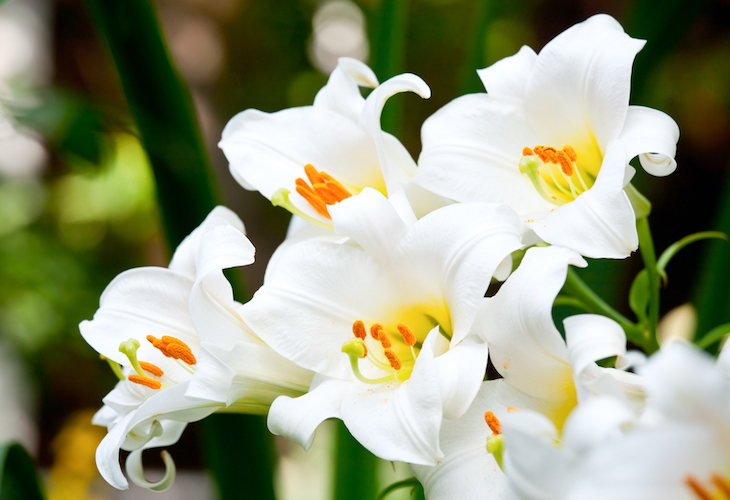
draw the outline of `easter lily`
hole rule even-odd
[[[254,248],[244,234],[242,222],[228,209],[217,207],[178,247],[168,268],[150,267],[133,269],[122,273],[111,282],[102,295],[99,309],[92,320],[79,324],[84,339],[109,362],[121,381],[104,399],[104,406],[93,419],[95,424],[108,426],[109,432],[97,449],[96,458],[100,473],[110,484],[122,490],[129,487],[119,464],[119,448],[132,451],[127,460],[127,469],[130,479],[142,486],[158,490],[168,487],[174,478],[174,465],[169,455],[164,455],[167,468],[166,476],[156,484],[146,481],[142,473],[141,451],[147,448],[165,446],[177,441],[188,422],[199,420],[217,410],[264,414],[272,401],[281,394],[299,395],[307,391],[312,374],[290,363],[267,347],[238,317],[230,286],[221,269],[252,263],[254,258]]]
[[[462,96],[443,107],[425,122],[422,131],[423,148],[414,182],[438,194],[457,201],[485,201],[506,203],[516,210],[528,226],[546,242],[571,248],[585,256],[597,258],[624,258],[638,247],[634,211],[625,190],[634,172],[628,161],[637,156],[645,170],[654,175],[668,175],[677,167],[674,158],[679,133],[676,123],[664,113],[650,108],[629,105],[632,60],[645,42],[628,36],[614,19],[606,15],[598,15],[572,27],[548,43],[539,54],[525,46],[516,54],[478,72],[488,93]]]
[[[428,99],[431,90],[420,78],[410,74],[398,75],[381,84],[368,66],[354,59],[341,58],[329,81],[318,93],[312,106],[296,107],[269,114],[253,109],[245,110],[231,119],[224,129],[220,146],[228,159],[233,177],[245,188],[258,191],[273,202],[311,222],[328,227],[333,226],[328,208],[370,186],[391,198],[399,192],[400,203],[406,203],[400,184],[410,179],[416,170],[416,164],[402,144],[393,136],[381,130],[380,117],[385,101],[396,93],[411,91]],[[365,99],[360,92],[360,86],[374,89]]]
[[[269,429],[309,448],[316,428],[325,418],[341,418],[354,437],[371,452],[384,459],[434,465],[443,458],[437,439],[443,416],[456,418],[465,412],[478,391],[486,368],[487,346],[471,332],[473,320],[493,274],[503,258],[521,247],[521,224],[509,207],[486,204],[461,204],[438,209],[408,226],[382,193],[366,188],[360,195],[330,208],[336,232],[351,237],[350,245],[308,240],[285,247],[267,273],[264,285],[241,310],[241,317],[277,352],[301,366],[317,373],[309,393],[298,398],[280,397],[272,405],[268,419]]]
[[[468,412],[462,418],[443,421],[440,439],[445,458],[437,467],[411,466],[430,499],[464,498],[471,499],[484,498],[487,491],[496,496],[504,491],[505,485],[500,421],[513,410],[532,410],[548,422],[547,429],[561,428],[568,414],[578,403],[599,394],[610,394],[627,399],[627,395],[636,398],[641,390],[634,375],[615,369],[600,368],[594,361],[617,355],[616,365],[622,369],[626,364],[626,340],[622,328],[611,319],[594,315],[577,315],[565,320],[566,340],[562,338],[553,322],[551,313],[554,300],[565,280],[568,264],[586,265],[577,253],[562,247],[528,249],[518,269],[511,275],[493,298],[487,299],[472,327],[487,342],[492,363],[503,378],[484,382],[477,397]]]
[[[570,416],[561,435],[552,428],[552,438],[546,439],[550,433],[534,433],[535,427],[508,417],[505,421],[505,442],[508,452],[506,467],[512,498],[527,499],[559,498],[570,500],[586,498],[623,498],[630,499],[661,498],[671,500],[724,499],[730,496],[730,383],[727,367],[721,362],[714,363],[708,355],[683,342],[675,342],[667,349],[657,353],[639,371],[644,378],[647,394],[646,409],[638,420],[620,399],[606,398],[578,408]]]

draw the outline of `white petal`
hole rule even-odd
[[[345,394],[350,388],[352,382],[326,378],[317,376],[313,382],[312,387],[308,393],[297,398],[291,398],[287,396],[280,396],[272,403],[269,413],[267,423],[269,431],[276,435],[282,435],[288,439],[298,443],[306,450],[310,449],[315,436],[315,430],[321,422],[328,418],[341,418],[340,406]]]
[[[626,336],[620,325],[613,320],[602,315],[588,314],[582,314],[569,317],[564,320],[565,332],[570,362],[577,376],[588,366],[599,360],[615,356],[620,358],[626,354]]]
[[[562,433],[562,442],[565,447],[577,454],[589,451],[594,447],[599,448],[606,440],[622,437],[623,430],[636,422],[636,416],[625,402],[609,396],[600,396],[591,398],[583,402],[569,415]]]
[[[237,408],[250,407],[251,412],[266,412],[271,403],[280,395],[296,397],[306,393],[312,381],[313,373],[294,364],[277,354],[268,346],[242,342],[238,342],[229,349],[225,349],[218,345],[204,342],[201,346],[201,355],[193,378],[190,383],[186,396],[211,399],[231,405],[235,404]]]
[[[131,480],[136,484],[141,487],[156,491],[164,491],[170,487],[175,479],[176,469],[174,462],[170,454],[165,450],[162,451],[162,458],[165,465],[165,474],[163,478],[158,481],[153,483],[146,480],[143,473],[142,456],[142,450],[136,450],[131,452],[127,458],[125,465],[128,474]]]
[[[225,127],[220,145],[229,161],[232,175],[238,180],[243,180],[269,199],[280,187],[291,191],[290,200],[302,211],[316,219],[325,222],[329,221],[317,213],[296,191],[295,179],[305,177],[304,166],[311,163],[318,171],[324,171],[335,178],[354,194],[367,185],[385,193],[385,186],[378,157],[371,135],[359,124],[326,108],[314,107],[298,107],[269,114],[254,110],[247,110],[233,117]]]
[[[634,58],[645,42],[628,36],[617,21],[606,15],[597,15],[570,28],[549,42],[540,52],[525,90],[525,106],[534,124],[541,124],[541,144],[549,143],[561,148],[564,139],[578,135],[584,137],[594,135],[602,152],[610,142],[619,137],[627,114],[630,89],[631,69]]]
[[[486,344],[474,335],[468,335],[465,339],[442,355],[435,358],[435,363],[438,374],[439,382],[443,404],[444,417],[450,419],[457,419],[467,411],[480,388],[487,366],[488,353]]]
[[[527,394],[547,400],[569,399],[573,393],[572,370],[569,363],[567,347],[552,320],[552,305],[566,278],[568,264],[585,265],[584,261],[576,253],[562,247],[530,248],[518,268],[507,280],[495,296],[484,305],[475,323],[475,330],[488,342],[491,361],[505,380]]]
[[[394,271],[401,273],[400,281],[408,285],[401,293],[413,294],[413,303],[426,302],[426,297],[441,298],[449,307],[453,328],[452,345],[458,344],[469,332],[477,310],[488,287],[492,276],[505,257],[522,246],[520,239],[522,225],[514,212],[506,206],[478,203],[464,203],[444,207],[425,216],[410,228],[394,252],[391,262]]]
[[[241,233],[246,233],[243,224],[236,214],[227,208],[222,206],[217,206],[211,211],[203,222],[189,235],[183,240],[174,253],[169,266],[169,269],[194,280],[198,274],[197,267],[199,253],[201,249],[201,243],[211,229],[218,226],[229,226],[234,228]]]
[[[314,101],[314,107],[325,108],[342,115],[353,121],[357,121],[364,105],[365,100],[360,92],[359,86],[373,88],[378,85],[377,77],[367,65],[355,59],[342,57],[338,60],[338,64],[331,74],[327,83],[317,94]]]
[[[509,482],[510,498],[541,500],[563,498],[566,480],[570,477],[572,462],[571,457],[560,448],[554,445],[558,433],[551,422],[538,413],[527,411],[518,411],[505,416],[502,426],[505,444],[504,464]]]
[[[357,243],[382,266],[387,265],[392,251],[406,232],[408,228],[387,198],[374,189],[366,188],[358,195],[347,199],[333,206],[329,210],[333,223],[334,230],[339,234],[350,237]]]
[[[530,75],[537,60],[537,54],[529,46],[524,46],[514,55],[500,60],[488,67],[477,71],[479,77],[488,93],[493,96],[511,97],[520,99],[524,99],[525,95],[525,87]]]
[[[594,186],[574,200],[547,213],[530,215],[531,221],[527,225],[546,242],[567,247],[577,251],[582,255],[593,258],[625,258],[638,247],[638,236],[633,208],[623,188],[624,167],[627,160],[625,151],[620,143],[616,142],[608,149]]]
[[[398,292],[388,278],[388,273],[360,248],[327,242],[307,240],[290,246],[276,257],[276,267],[268,269],[264,286],[257,291],[252,300],[240,307],[240,316],[263,341],[284,357],[305,368],[333,377],[344,379],[352,376],[348,356],[340,352],[342,345],[352,338],[353,321],[361,320],[368,324],[383,321],[383,313],[399,303]]]
[[[676,145],[679,138],[679,128],[673,119],[661,111],[641,106],[629,106],[628,112],[621,136],[621,140],[626,146],[629,159],[638,155],[643,168],[649,173],[656,176],[665,176],[671,174],[676,168],[676,162],[674,158],[676,154]]]
[[[519,173],[519,162],[524,147],[532,147],[543,142],[531,127],[524,107],[519,100],[493,97],[487,94],[473,94],[460,97],[446,105],[426,120],[422,128],[423,149],[418,161],[419,167],[412,181],[444,197],[459,201],[485,201],[508,204],[520,214],[552,209],[554,206],[541,198],[526,175]]]
[[[119,452],[121,444],[125,437],[129,423],[134,416],[134,411],[119,421],[115,425],[102,440],[97,449],[95,455],[97,467],[101,475],[109,484],[118,489],[128,489],[128,483],[122,472],[119,460]]]
[[[355,381],[344,397],[341,409],[343,421],[355,439],[375,455],[386,460],[401,461],[426,465],[435,465],[443,458],[438,437],[442,419],[443,406],[440,394],[438,374],[432,350],[434,341],[441,334],[435,328],[428,335],[419,354],[410,378],[405,381],[371,386]]]
[[[160,367],[175,380],[186,380],[186,372],[172,360],[166,357],[146,340],[146,335],[152,335],[158,338],[167,335],[178,338],[187,344],[195,355],[198,349],[199,342],[188,313],[188,302],[192,281],[188,278],[163,268],[148,267],[128,270],[117,276],[106,288],[100,299],[100,307],[91,321],[83,321],[79,326],[82,336],[96,350],[108,358],[126,366],[130,366],[126,356],[119,352],[120,343],[133,337],[141,343],[136,355],[140,360],[149,362]]]
[[[431,94],[430,88],[421,78],[411,74],[402,74],[393,77],[383,83],[373,90],[367,98],[361,119],[362,126],[368,131],[375,142],[376,149],[381,167],[387,190],[389,194],[399,188],[400,182],[410,179],[414,173],[412,160],[403,162],[403,156],[410,158],[404,148],[391,139],[386,142],[381,127],[380,117],[386,101],[395,94],[403,92],[413,92],[424,98],[429,98]]]

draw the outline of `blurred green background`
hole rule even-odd
[[[424,78],[434,93],[428,102],[409,94],[394,96],[384,110],[383,128],[397,134],[416,159],[420,150],[419,125],[433,112],[462,93],[483,91],[475,71],[530,44],[537,51],[556,34],[599,11],[616,16],[629,34],[649,41],[636,60],[632,102],[668,112],[679,124],[678,170],[668,178],[650,178],[639,169],[635,183],[653,203],[651,223],[658,252],[687,234],[711,228],[730,230],[729,161],[730,111],[730,3],[726,0],[677,1],[586,1],[358,0],[317,1],[313,0],[159,0],[154,3],[169,53],[189,89],[223,202],[240,215],[257,250],[257,262],[245,270],[245,288],[252,292],[260,286],[268,257],[283,238],[289,216],[256,193],[244,191],[230,176],[225,158],[216,146],[223,126],[235,113],[250,107],[269,112],[310,103],[341,55],[370,61],[381,81],[400,72],[412,72]],[[51,498],[122,498],[102,481],[93,467],[93,450],[105,431],[87,426],[88,420],[117,379],[79,335],[77,323],[92,316],[104,287],[117,273],[134,266],[168,264],[169,249],[156,196],[156,181],[107,44],[84,0],[0,0],[0,398],[0,440],[20,439],[46,472]],[[678,255],[669,266],[669,285],[662,290],[662,314],[691,300],[699,310],[699,334],[730,320],[730,253],[725,242],[695,244]],[[312,471],[302,465],[298,446],[278,441],[278,497],[305,498],[282,477],[313,481],[324,499],[333,487],[327,453],[337,431],[331,425],[313,454],[324,465]],[[622,313],[632,317],[625,299],[631,281],[643,264],[636,255],[627,261],[593,262],[582,276]],[[199,425],[192,424],[171,451],[181,471],[203,470]],[[409,474],[406,467],[379,464],[382,485]],[[208,486],[188,487],[165,498],[212,495]],[[183,210],[194,202],[182,196],[175,200]]]

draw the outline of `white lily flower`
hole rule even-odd
[[[422,130],[423,149],[414,182],[438,194],[457,201],[485,201],[506,203],[516,210],[531,229],[546,242],[571,248],[585,256],[597,258],[624,258],[638,247],[634,211],[624,190],[634,173],[627,161],[638,155],[645,170],[654,175],[668,175],[677,167],[674,158],[679,133],[676,123],[663,112],[629,104],[632,59],[645,43],[628,36],[614,19],[606,15],[597,15],[570,28],[547,44],[539,54],[525,46],[516,54],[478,72],[488,93],[462,96],[447,104],[424,123]]]
[[[576,253],[563,247],[529,248],[518,268],[507,280],[494,297],[485,300],[472,329],[487,341],[492,362],[503,378],[484,382],[478,396],[467,413],[457,420],[444,420],[440,437],[445,459],[438,467],[412,466],[416,477],[421,481],[430,500],[456,498],[478,499],[490,492],[490,498],[499,498],[505,487],[505,479],[499,463],[501,456],[500,422],[512,409],[536,411],[548,424],[536,427],[549,430],[562,427],[567,415],[578,403],[591,398],[593,394],[609,394],[619,397],[638,399],[641,388],[635,375],[615,369],[602,368],[594,364],[596,360],[617,356],[616,367],[623,368],[626,364],[626,339],[622,328],[610,318],[588,314],[573,316],[565,320],[566,341],[562,337],[551,319],[553,303],[566,278],[568,264],[584,266],[586,262]],[[490,435],[492,448],[488,453],[486,444]]]
[[[411,74],[398,75],[379,85],[377,78],[367,65],[351,58],[341,58],[329,81],[318,93],[312,106],[296,107],[269,114],[253,109],[246,110],[233,117],[224,128],[219,145],[229,160],[232,176],[246,189],[257,190],[272,202],[313,223],[331,227],[330,206],[360,192],[366,187],[371,187],[390,197],[398,196],[400,204],[407,204],[400,184],[413,176],[417,166],[403,145],[393,136],[381,130],[380,115],[387,99],[399,92],[414,92],[425,98],[430,97],[430,88],[418,77]],[[374,88],[365,100],[361,95],[359,86]]]
[[[730,373],[722,362],[713,363],[709,356],[682,342],[675,342],[667,349],[656,353],[639,371],[645,379],[647,395],[647,409],[638,420],[624,402],[611,398],[604,398],[578,408],[570,416],[561,437],[555,431],[553,440],[540,439],[531,431],[531,427],[509,417],[505,420],[506,466],[512,499],[568,499],[600,498],[690,500],[725,499],[730,497]]]
[[[177,441],[187,422],[199,420],[217,410],[265,413],[272,401],[281,394],[297,395],[306,392],[313,374],[292,364],[267,347],[238,317],[230,285],[222,274],[222,269],[250,264],[254,258],[254,248],[243,232],[243,225],[236,215],[226,208],[218,207],[178,247],[168,268],[146,267],[123,272],[112,281],[101,296],[99,309],[92,320],[80,323],[81,333],[87,342],[108,360],[122,381],[104,398],[104,406],[94,418],[94,423],[108,426],[109,432],[96,451],[97,464],[101,474],[112,485],[120,489],[129,487],[119,464],[119,448],[132,451],[127,460],[127,473],[137,485],[159,490],[169,487],[175,475],[173,460],[166,455],[167,473],[161,481],[149,484],[142,475],[141,453],[144,449],[168,445]]]
[[[310,448],[316,427],[326,418],[341,418],[354,437],[371,452],[384,459],[435,465],[442,457],[437,438],[443,415],[454,418],[464,413],[479,389],[487,364],[486,344],[469,332],[478,307],[498,264],[520,246],[521,224],[509,207],[485,204],[452,205],[433,212],[408,226],[387,199],[374,189],[367,190],[330,208],[337,233],[348,235],[357,245],[308,240],[285,247],[267,271],[264,286],[241,309],[241,316],[274,350],[303,367],[318,372],[308,394],[298,398],[280,397],[272,405],[268,420],[269,429]]]

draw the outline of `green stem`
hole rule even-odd
[[[730,333],[730,323],[727,323],[716,327],[711,330],[705,335],[695,341],[695,344],[699,347],[706,350],[711,346],[717,342],[721,341],[724,337]]]
[[[659,321],[660,287],[661,283],[661,278],[657,266],[657,260],[647,216],[637,219],[637,229],[639,237],[639,244],[640,252],[648,274],[650,295],[649,299],[648,320],[648,330],[645,338],[642,344],[648,354],[655,351],[659,348],[656,334]]]
[[[377,497],[376,500],[382,500],[388,495],[392,492],[398,489],[408,487],[416,487],[420,484],[416,478],[409,478],[394,483],[385,488]]]
[[[590,311],[590,308],[583,303],[580,299],[574,297],[570,297],[564,296],[559,295],[554,302],[554,306],[563,306],[574,307],[586,311]]]
[[[565,284],[562,291],[581,301],[584,308],[589,312],[606,316],[619,323],[624,330],[629,341],[643,345],[645,336],[640,328],[608,304],[600,297],[579,277],[574,269],[569,268]]]

